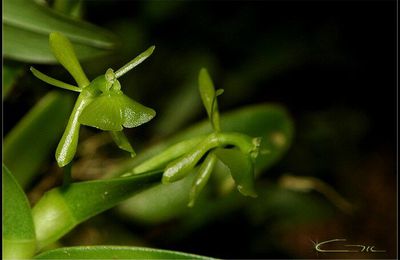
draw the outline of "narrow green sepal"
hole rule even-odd
[[[68,38],[62,34],[58,32],[52,32],[49,36],[49,42],[51,50],[56,58],[65,69],[70,73],[77,83],[80,88],[87,87],[90,83],[83,70],[78,60],[72,45]]]
[[[140,54],[132,60],[119,69],[115,72],[115,77],[118,78],[120,77],[138,65],[148,58],[153,52],[155,48],[154,44],[153,46],[149,47],[147,50]]]
[[[44,74],[33,67],[30,67],[30,70],[34,76],[43,81],[53,86],[77,92],[81,92],[83,90],[73,85],[72,85],[53,78]]]
[[[129,141],[125,135],[122,131],[110,131],[110,134],[112,138],[116,144],[119,148],[126,151],[130,153],[132,158],[135,157],[136,154]]]
[[[189,207],[193,207],[198,196],[203,189],[207,183],[212,172],[214,168],[217,158],[213,152],[210,152],[207,156],[203,163],[202,163],[194,180],[193,181],[192,187],[189,196],[189,201],[188,205]]]

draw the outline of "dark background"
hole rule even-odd
[[[309,244],[310,239],[329,239],[338,236],[362,243],[371,243],[388,251],[386,257],[395,256],[396,232],[396,183],[395,153],[396,141],[396,13],[395,1],[223,1],[167,2],[159,1],[150,3],[125,1],[97,3],[88,1],[87,18],[95,23],[106,25],[114,16],[123,17],[133,22],[147,42],[156,44],[155,60],[160,62],[154,77],[148,83],[148,92],[142,95],[160,99],[159,105],[163,104],[163,96],[168,96],[175,91],[163,86],[179,86],[185,83],[181,78],[195,78],[190,70],[184,67],[200,67],[203,57],[211,66],[210,71],[218,87],[226,88],[220,102],[221,110],[226,110],[242,105],[263,102],[277,102],[286,106],[293,117],[296,128],[296,137],[292,148],[282,162],[262,176],[269,180],[277,178],[283,173],[290,172],[296,175],[314,176],[326,181],[360,209],[351,216],[339,213],[325,223],[308,223],[277,234],[271,232],[268,239],[264,238],[262,226],[274,226],[274,220],[269,219],[262,224],[251,224],[242,212],[216,220],[208,226],[173,245],[169,241],[167,236],[155,239],[155,245],[224,258],[316,257]],[[188,118],[184,125],[203,116],[199,114]],[[369,254],[345,257],[383,257]],[[191,58],[198,62],[192,65]]]
[[[111,30],[122,39],[119,52],[109,59],[90,61],[83,64],[91,78],[104,71],[112,63],[117,67],[134,54],[155,43],[156,50],[150,61],[122,79],[121,83],[129,94],[160,112],[154,126],[148,128],[143,137],[161,139],[205,117],[193,90],[199,68],[206,65],[218,88],[224,88],[225,92],[219,102],[220,110],[226,111],[243,105],[266,102],[277,102],[287,107],[295,123],[296,132],[293,144],[287,155],[275,166],[262,176],[261,182],[276,182],[284,172],[300,176],[312,176],[324,181],[356,207],[355,213],[347,214],[331,205],[329,217],[293,222],[289,215],[285,223],[279,215],[253,220],[251,211],[240,210],[231,215],[214,220],[202,228],[181,239],[171,240],[163,225],[144,228],[131,223],[123,223],[127,228],[145,237],[151,246],[172,249],[223,258],[394,258],[397,254],[397,240],[396,113],[396,1],[375,1],[134,1],[84,1],[84,19]],[[373,245],[388,252],[381,254],[317,255],[310,240],[321,241],[335,238],[345,238],[354,243]],[[28,99],[22,105],[11,98],[4,103],[4,108],[15,113],[4,115],[4,133],[34,104],[30,96],[40,97],[42,93],[16,87],[14,96]],[[179,107],[181,99],[189,100],[185,107]],[[129,82],[136,82],[135,86],[126,86]],[[314,196],[324,200],[316,191]]]

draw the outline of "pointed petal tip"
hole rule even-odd
[[[248,196],[253,198],[257,198],[258,196],[256,192],[252,189],[247,189],[240,185],[238,185],[237,188],[240,193],[245,196]]]

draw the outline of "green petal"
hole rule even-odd
[[[254,170],[252,161],[250,156],[245,154],[238,149],[234,148],[235,149],[216,149],[215,153],[220,160],[228,167],[240,193],[246,196],[257,197],[254,187]]]
[[[120,95],[116,97],[117,103],[118,101],[121,108],[123,122],[123,126],[129,128],[136,127],[149,121],[156,115],[156,112],[152,109],[145,106],[137,102],[125,95]]]
[[[93,100],[83,111],[79,120],[81,124],[90,126],[107,131],[121,131],[123,127],[129,128],[136,127],[149,121],[155,116],[155,111],[152,109],[144,106],[121,93],[114,93],[110,92],[101,95]]]
[[[120,103],[116,100],[114,95],[104,94],[94,99],[90,104],[88,104],[85,108],[79,118],[79,121],[81,124],[97,128],[106,131],[121,131],[122,129],[123,119],[121,111]]]

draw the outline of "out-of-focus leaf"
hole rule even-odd
[[[9,170],[3,165],[2,168],[2,178],[3,186],[2,184],[3,198],[3,229],[2,233],[3,237],[3,259],[26,259],[31,257],[35,254],[36,246],[35,233],[32,218],[30,206],[25,194],[20,186]]]
[[[11,26],[3,23],[3,36],[8,40],[3,40],[3,57],[24,62],[55,64],[56,60],[50,49],[48,42],[48,34],[44,35]],[[79,60],[84,60],[108,54],[109,51],[99,49],[77,42],[73,42],[75,50]]]
[[[53,9],[59,12],[64,13],[73,17],[77,18],[81,16],[82,8],[82,0],[55,0],[52,6]]]
[[[4,139],[3,150],[3,162],[7,165],[23,188],[27,185],[38,171],[43,161],[47,158],[60,136],[73,104],[72,98],[55,91],[48,94],[39,101],[32,109],[9,133]]]
[[[41,254],[35,257],[35,259],[213,259],[213,258],[191,254],[174,251],[140,247],[109,246],[86,246],[84,247],[72,247],[60,248],[48,251]]]
[[[116,41],[113,35],[103,29],[88,23],[74,19],[54,11],[46,6],[39,5],[31,0],[5,0],[3,7],[3,34],[4,38],[3,45],[3,53],[4,57],[27,62],[46,63],[54,63],[55,59],[50,50],[48,44],[48,34],[55,31],[65,34],[74,44],[78,56],[80,60],[105,54],[115,47]]]
[[[284,155],[291,143],[293,135],[293,125],[291,119],[285,109],[279,105],[265,104],[260,104],[246,107],[221,115],[221,126],[224,131],[231,131],[240,132],[255,137],[261,137],[262,140],[260,148],[260,152],[255,163],[255,170],[256,176],[270,167]],[[172,218],[181,216],[186,212],[184,209],[188,200],[188,194],[190,193],[191,183],[186,183],[185,179],[189,179],[192,174],[189,174],[186,178],[176,183],[168,185],[157,185],[150,190],[137,194],[122,204],[119,208],[120,212],[129,218],[148,223],[157,223],[166,221]],[[113,174],[121,174],[129,171],[137,165],[147,159],[159,153],[171,145],[183,140],[211,132],[212,130],[208,121],[204,121],[171,138],[166,141],[152,147],[140,154],[116,172]],[[143,212],[136,207],[141,205],[158,205],[156,207],[143,206]],[[208,204],[206,202],[202,205],[197,203],[194,209]],[[220,204],[214,208],[213,209],[221,208]],[[157,203],[161,200],[164,203]]]
[[[21,65],[16,65],[4,64],[3,69],[3,76],[2,95],[2,99],[4,100],[7,96],[9,92],[10,92],[18,77],[22,74],[23,70]]]
[[[114,206],[125,199],[157,182],[161,181],[162,172],[152,172],[130,177],[74,183],[67,186],[53,189],[46,193],[34,207],[32,211],[38,245],[41,248],[57,240],[68,232],[78,224],[93,216]]]
[[[124,203],[119,206],[119,211],[131,218],[139,221],[144,224],[149,224],[159,223],[173,218],[180,215],[190,209],[187,206],[189,192],[195,175],[190,173],[187,177],[173,183],[169,183],[160,185],[156,185],[133,196]]]

